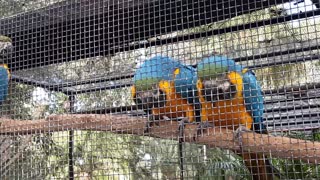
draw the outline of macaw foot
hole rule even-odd
[[[184,132],[185,124],[189,122],[189,119],[185,117],[181,118],[177,118],[180,119],[179,122],[179,129],[178,127],[179,135],[179,140],[180,144],[182,142],[184,142]]]
[[[150,129],[153,125],[153,123],[148,121],[145,126],[144,131],[144,133],[149,133],[150,131]]]
[[[179,123],[179,126],[178,130],[179,132],[178,143],[179,141],[178,146],[179,155],[180,169],[180,179],[184,179],[184,156],[183,151],[184,153],[183,144],[184,140],[185,142],[184,131],[185,127],[185,123],[188,123],[189,121],[189,119],[185,117],[181,117],[183,118],[177,118],[177,119]]]
[[[154,126],[155,125],[159,126],[159,123],[157,118],[155,117],[157,116],[151,115],[148,117],[148,122],[146,124],[144,131],[144,133],[148,133],[150,132],[150,128]]]
[[[245,126],[241,125],[240,125],[234,133],[234,139],[239,141],[239,145],[241,150],[243,144],[242,141],[242,133],[245,132],[250,132],[252,131]]]
[[[200,122],[200,123],[197,129],[197,134],[195,135],[199,136],[203,134],[204,130],[210,127],[214,127],[214,125],[213,124],[208,122],[209,121],[204,121],[206,122]]]
[[[155,115],[150,115],[148,118],[148,122],[146,124],[145,128],[144,133],[148,133],[150,132],[150,128],[154,126],[154,125],[158,126],[160,125],[159,122],[159,116]],[[171,120],[170,118],[166,116],[162,116],[162,119],[166,121],[170,121]]]

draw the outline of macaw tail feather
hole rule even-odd
[[[241,153],[241,157],[242,156],[245,163],[250,172],[251,173],[254,180],[271,180],[276,179],[273,177],[277,177],[279,178],[282,176],[281,175],[280,171],[273,166],[270,160],[266,158],[263,154],[251,153]]]

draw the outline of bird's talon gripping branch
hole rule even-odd
[[[214,127],[214,124],[210,123],[207,121],[205,122],[200,122],[200,123],[197,130],[197,134],[195,135],[199,136],[203,134],[205,130],[206,129],[210,127]]]
[[[238,140],[240,148],[241,151],[243,146],[242,136],[242,133],[245,132],[250,132],[250,130],[246,127],[242,125],[240,125],[236,130],[234,133],[234,140],[236,141]]]
[[[157,121],[156,123],[155,116],[151,114],[151,115],[148,116],[148,123],[147,121],[146,126],[144,131],[145,133],[149,133],[150,132],[150,128],[154,126],[154,124],[159,125]]]
[[[179,142],[184,142],[184,132],[185,124],[189,122],[189,119],[185,117],[183,117],[179,122],[179,130],[178,128],[179,132]]]

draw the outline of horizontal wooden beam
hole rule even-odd
[[[150,129],[150,133],[145,133],[144,128],[147,121],[147,118],[131,117],[124,115],[103,115],[89,114],[83,115],[75,114],[73,115],[59,115],[51,116],[46,119],[32,121],[27,119],[23,121],[7,119],[0,119],[0,135],[23,135],[73,130],[84,130],[107,131],[120,134],[129,134],[143,136],[149,136],[158,138],[178,140],[180,138],[183,138],[185,142],[201,144],[204,144],[210,147],[216,147],[233,150],[239,152],[249,152],[263,153],[268,156],[281,158],[301,160],[307,163],[317,164],[320,160],[320,143],[284,137],[279,137],[263,134],[257,134],[253,132],[245,132],[239,133],[242,144],[240,147],[239,141],[232,130],[219,127],[211,128],[206,129],[201,135],[197,135],[198,124],[188,124],[184,130],[184,137],[179,137],[178,129],[179,123],[175,121],[161,121],[159,126],[155,126]]]

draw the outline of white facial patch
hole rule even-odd
[[[229,81],[225,81],[224,83],[218,85],[218,89],[222,89],[223,91],[227,91],[230,87],[231,85]]]

